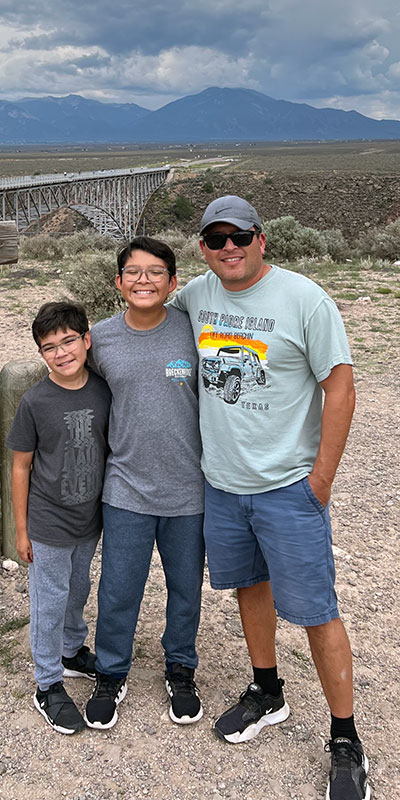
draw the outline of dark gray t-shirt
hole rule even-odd
[[[37,383],[23,395],[6,442],[8,448],[15,451],[34,452],[28,504],[28,535],[32,540],[55,546],[64,546],[87,541],[100,534],[102,526],[100,502],[106,455],[108,451],[107,438],[110,392],[105,382],[96,374],[90,372],[85,386],[77,390],[66,389],[56,384],[47,376]]]
[[[125,323],[124,312],[94,325],[91,332],[92,340],[90,359],[94,367],[107,382],[112,392],[109,432],[110,454],[107,461],[103,495],[103,500],[113,506],[135,512],[160,516],[184,516],[203,512],[203,478],[200,468],[201,447],[198,420],[197,369],[198,358],[188,314],[168,307],[166,319],[157,327],[149,330],[134,330]]]

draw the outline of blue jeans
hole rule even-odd
[[[102,673],[124,677],[131,667],[133,641],[141,602],[149,571],[154,542],[157,543],[165,575],[167,590],[166,627],[161,641],[167,663],[179,663],[193,669],[197,667],[198,660],[195,645],[200,616],[201,591],[204,561],[203,514],[173,517],[162,517],[136,513],[103,503],[103,536],[102,569],[98,595],[98,617],[96,635],[96,669]]]

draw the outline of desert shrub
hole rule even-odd
[[[199,237],[195,235],[189,237],[180,231],[169,229],[156,234],[154,238],[156,238],[168,244],[175,253],[176,257],[177,263],[184,263],[195,261],[201,262],[201,253],[199,245]]]
[[[115,239],[107,235],[102,235],[94,231],[80,231],[70,236],[66,236],[60,239],[63,251],[66,256],[74,256],[83,253],[93,251],[111,251],[115,253],[118,245]]]
[[[267,241],[266,251],[269,257],[273,257],[289,261],[294,260],[302,256],[321,256],[327,253],[327,248],[320,232],[312,228],[303,226],[293,216],[284,216],[263,223],[263,228]]]
[[[400,258],[400,219],[398,219],[382,228],[375,227],[367,229],[360,235],[355,244],[355,248],[358,256],[369,255],[374,257],[383,259],[396,260]]]
[[[182,249],[187,241],[187,236],[182,232],[176,229],[166,229],[154,235],[154,239],[155,238],[164,242],[169,245],[176,254]]]
[[[177,256],[177,261],[184,263],[191,262],[202,262],[202,256],[199,244],[199,237],[195,235],[187,237],[183,246],[176,254]]]
[[[39,234],[32,236],[26,236],[22,238],[20,249],[20,257],[27,259],[43,260],[43,261],[60,259],[63,255],[63,249],[62,244],[59,239],[50,236],[46,234]]]
[[[345,260],[350,254],[350,249],[348,244],[343,235],[342,231],[339,229],[328,229],[321,232],[320,235],[325,246],[327,254],[335,261],[338,262]]]
[[[176,199],[172,205],[172,210],[178,220],[186,220],[190,219],[193,215],[193,209],[189,199],[184,195],[178,195]]]
[[[203,185],[203,191],[206,193],[212,193],[214,189],[213,183],[210,181],[206,181]]]
[[[66,286],[76,299],[84,305],[89,317],[93,321],[112,315],[125,308],[125,303],[115,285],[115,276],[117,271],[115,254],[107,251],[100,251],[96,253],[85,253],[80,255],[78,260],[68,261],[65,278]]]

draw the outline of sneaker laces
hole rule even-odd
[[[326,743],[324,748],[326,752],[331,752],[335,765],[338,769],[343,768],[349,768],[349,761],[353,760],[358,767],[362,764],[362,755],[350,740],[346,741],[340,738],[340,741],[332,740]]]
[[[265,696],[258,692],[253,690],[248,687],[245,691],[241,693],[239,700],[240,704],[249,710],[253,710],[261,707]],[[251,684],[250,686],[255,685]]]
[[[182,671],[177,671],[172,673],[168,673],[168,680],[173,686],[175,690],[182,691],[186,691],[187,693],[191,693],[195,692],[197,687],[193,678],[189,675]]]
[[[98,675],[97,680],[96,686],[94,691],[93,696],[99,699],[110,699],[114,700],[118,684],[122,684],[124,682],[123,679],[117,678],[113,678],[112,676],[102,675]]]

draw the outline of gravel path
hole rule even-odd
[[[329,716],[309,653],[305,632],[282,621],[278,623],[279,670],[286,683],[286,698],[292,710],[287,722],[262,732],[253,742],[235,746],[217,740],[211,731],[214,718],[244,690],[251,676],[234,593],[212,591],[205,576],[203,611],[198,641],[200,664],[196,675],[204,706],[204,718],[195,725],[181,727],[170,723],[163,677],[163,660],[159,641],[163,628],[165,596],[162,568],[155,554],[138,625],[134,661],[128,681],[128,695],[119,708],[119,722],[109,733],[87,730],[71,738],[53,732],[32,706],[34,684],[27,626],[21,624],[29,612],[26,570],[21,567],[15,574],[0,570],[0,797],[9,800],[142,800],[230,799],[235,800],[324,800],[329,759],[323,747],[329,732]],[[339,302],[356,358],[357,409],[348,444],[334,487],[332,512],[340,608],[351,640],[354,656],[356,721],[370,760],[371,796],[385,800],[398,796],[400,787],[399,746],[400,739],[399,626],[398,510],[399,506],[398,463],[399,441],[398,387],[399,363],[395,324],[398,308],[394,297],[383,297],[376,302],[343,300]],[[64,293],[60,280],[39,287],[34,280],[14,291],[7,281],[0,282],[0,366],[13,358],[36,357],[29,330],[32,311],[44,300]],[[66,679],[66,687],[82,710],[93,686],[87,680]],[[96,617],[96,590],[100,562],[98,553],[93,562],[93,586],[87,611],[92,644]],[[23,625],[17,630],[4,630],[12,624]],[[330,292],[339,297],[339,287]]]

